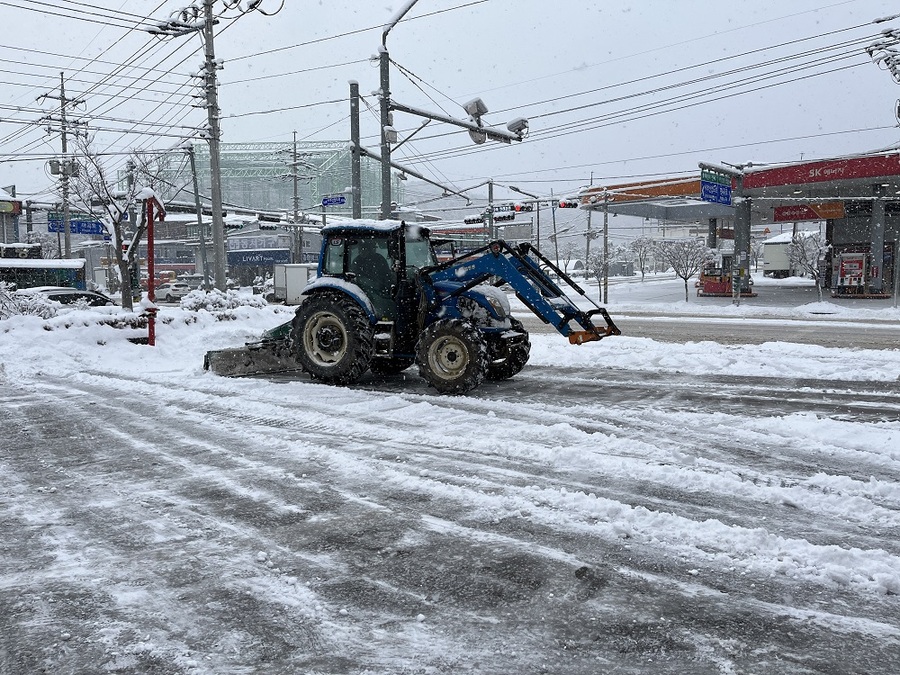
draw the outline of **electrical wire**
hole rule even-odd
[[[125,19],[119,19],[115,17],[111,17],[107,14],[103,14],[78,10],[66,10],[47,2],[41,2],[38,0],[20,0],[20,2],[29,2],[36,5],[51,8],[58,11],[51,11],[48,9],[39,9],[9,2],[4,1],[0,1],[0,6],[7,6],[12,8],[34,12],[45,15],[87,22],[117,28],[130,28],[130,23]],[[92,17],[102,17],[100,18],[90,18]]]

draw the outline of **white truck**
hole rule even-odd
[[[273,271],[273,301],[278,302],[283,302],[287,305],[300,305],[302,291],[309,281],[316,278],[317,270],[317,263],[297,263],[295,264],[275,264]]]

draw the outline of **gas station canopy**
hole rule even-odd
[[[869,201],[879,196],[900,201],[900,152],[863,155],[836,159],[745,168],[740,176],[731,179],[732,195],[751,198],[751,225],[763,225],[769,223],[843,218],[845,203],[851,201]],[[582,207],[595,210],[607,210],[612,213],[672,221],[691,222],[712,218],[733,218],[735,209],[733,205],[710,202],[701,199],[701,179],[692,177],[660,179],[650,181],[584,188],[579,195]]]
[[[611,213],[663,220],[691,222],[711,218],[727,218],[733,216],[733,207],[701,200],[701,180],[697,178],[670,178],[651,181],[613,185],[606,187],[592,187],[584,189],[579,195],[583,207],[601,211],[605,209]]]

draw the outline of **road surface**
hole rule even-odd
[[[893,424],[900,416],[900,385],[766,378],[731,378],[584,368],[529,367],[513,380],[486,385],[470,396],[440,397],[413,376],[365,381],[355,389],[315,385],[303,376],[236,380],[132,375],[92,369],[68,377],[40,374],[30,383],[5,382],[0,395],[2,506],[0,528],[0,673],[305,673],[309,674],[622,673],[895,674],[900,653],[900,584],[891,581],[900,561],[900,507],[895,456],[854,440],[855,430]],[[809,415],[828,421],[824,440],[794,426]]]

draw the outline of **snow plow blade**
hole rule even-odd
[[[292,354],[288,340],[267,340],[248,344],[243,347],[219,350],[207,352],[204,358],[203,368],[224,377],[236,377],[297,371],[302,370],[300,364]]]

